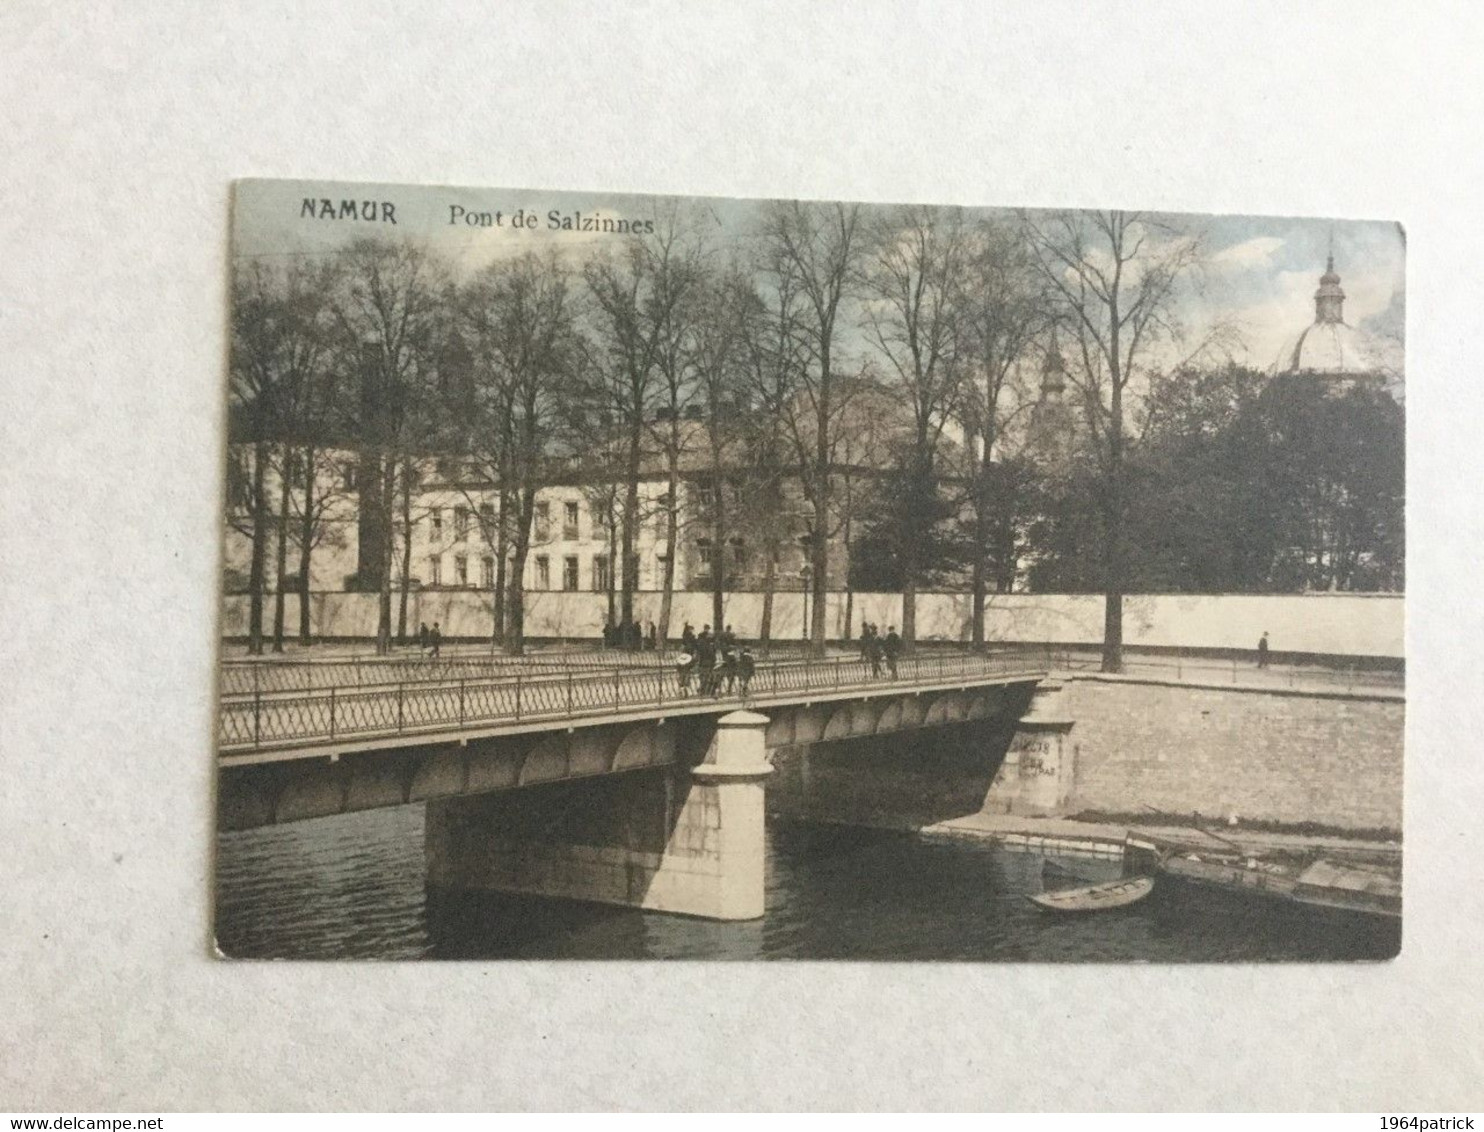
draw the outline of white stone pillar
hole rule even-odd
[[[1037,687],[1030,708],[1018,723],[1006,764],[1013,760],[1018,778],[1018,785],[1010,805],[1011,813],[1035,816],[1050,816],[1062,813],[1069,799],[1073,783],[1073,754],[1068,737],[1075,721],[1067,716],[1061,683],[1047,679]]]
[[[743,920],[761,917],[765,910],[765,839],[764,782],[774,769],[766,758],[765,735],[769,718],[753,712],[736,711],[718,719],[715,739],[706,760],[693,769],[694,788],[712,793],[719,816],[716,847],[719,881],[717,905],[711,914],[718,919]]]

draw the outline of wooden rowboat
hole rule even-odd
[[[1041,907],[1050,911],[1070,913],[1087,912],[1126,906],[1144,898],[1154,888],[1154,877],[1144,876],[1116,880],[1085,886],[1030,895],[1029,899]]]

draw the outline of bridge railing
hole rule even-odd
[[[1033,655],[923,653],[898,659],[894,674],[889,661],[882,661],[877,675],[870,663],[848,657],[759,666],[745,686],[737,673],[728,678],[721,670],[703,693],[700,673],[691,673],[684,691],[675,668],[616,668],[597,672],[580,671],[519,673],[514,679],[466,678],[448,682],[409,681],[386,688],[335,687],[290,695],[258,694],[220,702],[218,744],[223,754],[375,737],[460,730],[483,725],[584,717],[692,703],[744,706],[816,692],[944,684],[959,680],[1045,671],[1045,658]]]
[[[224,662],[220,667],[220,692],[225,697],[248,696],[260,693],[303,692],[332,688],[389,686],[543,674],[587,673],[621,668],[652,669],[656,663],[615,661],[613,654],[587,653],[561,653],[548,656],[458,655],[443,657],[410,656],[377,658],[330,658],[300,661],[265,660]]]

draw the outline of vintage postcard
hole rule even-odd
[[[245,958],[597,958],[1128,961],[1377,960],[1400,949],[1404,684],[1404,233],[1390,222],[1269,217],[657,197],[527,190],[248,180],[233,192],[217,765],[216,943],[222,955]]]

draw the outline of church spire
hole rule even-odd
[[[1052,340],[1043,363],[1041,386],[1041,395],[1043,400],[1059,400],[1065,388],[1065,370],[1059,347],[1055,328],[1053,328]]]
[[[1328,257],[1326,271],[1320,278],[1320,285],[1314,294],[1316,309],[1316,323],[1343,323],[1343,305],[1345,294],[1340,285],[1340,277],[1336,272],[1331,238],[1331,249]]]

